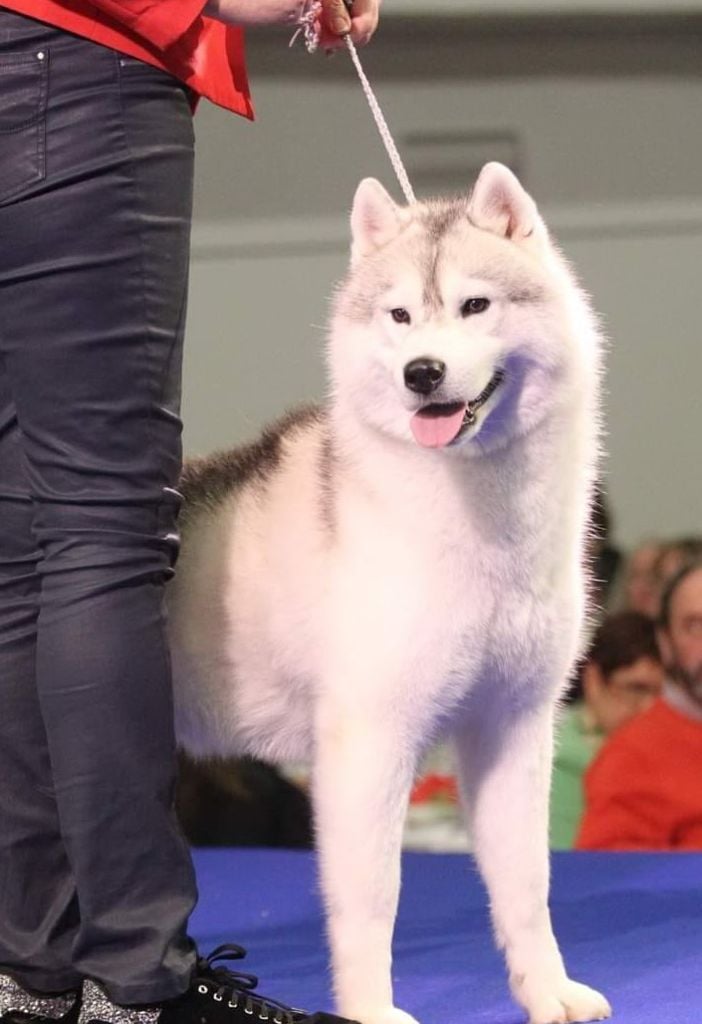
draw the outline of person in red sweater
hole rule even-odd
[[[582,850],[702,850],[702,639],[702,562],[693,562],[678,572],[662,595],[658,639],[667,676],[662,697],[653,706],[614,733],[590,767],[585,778],[586,808],[575,847]]]
[[[239,946],[200,957],[186,927],[197,896],[191,856],[176,821],[173,804],[176,764],[170,667],[163,597],[178,556],[181,452],[180,388],[188,272],[193,176],[192,110],[201,94],[247,117],[252,116],[242,51],[242,25],[294,21],[302,6],[295,0],[151,0],[6,0],[0,8],[0,1012],[2,1024],[157,1024],[249,1024],[250,1017],[300,1024],[310,1016],[270,1002],[253,990],[252,976],[231,971],[222,963],[243,955]],[[359,44],[370,38],[377,24],[379,0],[354,0],[350,16],[340,0],[322,0],[323,47],[334,48],[347,30]]]

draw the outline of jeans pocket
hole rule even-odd
[[[48,48],[36,49],[27,52],[0,55],[0,203],[16,198],[28,187],[44,179],[46,172],[46,135],[45,116],[47,99],[49,54]]]

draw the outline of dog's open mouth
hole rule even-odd
[[[478,410],[487,402],[504,378],[504,370],[497,369],[480,395],[468,402],[433,403],[424,407],[412,416],[410,424],[414,438],[422,447],[435,448],[444,447],[456,442],[465,431],[475,423]]]

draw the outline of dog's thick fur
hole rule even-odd
[[[584,552],[588,503],[597,461],[601,339],[586,299],[551,241],[533,202],[506,167],[488,164],[469,197],[399,208],[375,180],[361,183],[352,208],[352,266],[336,297],[329,342],[330,402],[285,419],[250,447],[190,464],[184,474],[183,550],[169,597],[179,741],[198,756],[247,752],[272,760],[311,758],[321,872],[339,1009],[364,1024],[399,1024],[412,1019],[392,1005],[391,939],[398,898],[403,817],[418,758],[440,732],[453,734],[457,745],[463,802],[478,864],[488,888],[497,941],[505,953],[512,992],[534,1024],[601,1019],[611,1012],[602,995],[568,978],[549,922],[547,812],[554,710],[579,648],[584,615]],[[482,393],[497,369],[505,377],[457,437],[447,413],[436,437],[416,411],[433,403],[454,411]],[[408,386],[405,367],[423,357],[445,364],[445,376],[430,395]]]

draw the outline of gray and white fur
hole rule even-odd
[[[584,552],[590,494],[598,462],[601,338],[590,305],[551,239],[532,200],[507,168],[489,163],[469,196],[400,208],[375,180],[361,182],[353,204],[351,269],[335,295],[327,353],[330,390],[327,405],[286,418],[249,448],[196,462],[184,472],[183,549],[169,597],[179,741],[197,755],[249,753],[273,760],[310,759],[319,855],[338,1008],[364,1024],[405,1024],[413,1019],[393,1004],[390,943],[399,893],[402,823],[418,759],[429,742],[446,733],[456,744],[464,810],[489,897],[496,939],[505,955],[512,993],[533,1024],[602,1019],[611,1013],[605,997],[568,977],[549,919],[547,818],[554,714],[581,642],[585,609]]]

